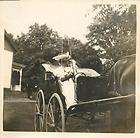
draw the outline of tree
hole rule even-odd
[[[64,38],[64,42],[65,42],[63,46],[65,51],[69,51],[73,59],[75,59],[79,67],[86,68],[90,68],[96,70],[98,72],[102,72],[102,63],[94,48],[93,48],[87,44],[83,44],[80,40],[74,38],[70,38],[66,37],[68,38]]]
[[[18,45],[19,52],[14,56],[14,60],[18,62],[23,64],[28,65],[32,64],[39,59],[47,61],[52,61],[52,57],[53,57],[63,52],[63,53],[69,51],[71,54],[72,58],[74,58],[77,62],[80,67],[92,68],[99,72],[101,71],[101,62],[99,57],[98,56],[96,51],[91,47],[87,45],[85,45],[79,40],[74,38],[64,37],[66,38],[62,38],[58,35],[59,34],[46,26],[46,24],[39,26],[36,22],[35,24],[30,26],[29,29],[28,33],[24,34],[22,32],[21,36],[18,36],[16,40],[16,42]],[[29,69],[27,70],[30,70],[30,66]]]
[[[89,25],[89,32],[87,35],[87,37],[89,45],[93,47],[98,46],[102,48],[104,50],[97,50],[98,54],[102,58],[112,59],[115,62],[124,56],[136,53],[136,6],[134,5],[129,6],[127,5],[122,5],[114,6],[114,7],[110,5],[95,5],[97,6],[93,6],[93,11],[99,10],[98,14],[94,17],[94,22]]]
[[[76,60],[80,67],[84,68],[88,68],[93,69],[100,73],[102,72],[102,63],[99,56],[97,54],[96,50],[90,46],[86,45],[82,45],[72,50],[73,51],[72,53],[72,57]]]
[[[25,64],[29,64],[36,59],[39,58],[46,60],[50,60],[50,56],[51,57],[55,55],[59,53],[57,52],[60,52],[62,45],[62,40],[59,36],[57,32],[53,31],[53,30],[46,26],[46,24],[39,26],[39,24],[35,23],[35,24],[30,26],[27,34],[22,33],[20,37],[18,36],[17,40],[16,41],[18,45],[21,52],[16,55],[15,58],[16,61],[23,62]]]

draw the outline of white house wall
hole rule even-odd
[[[3,73],[4,77],[4,81],[3,79],[4,83],[3,81],[4,85],[3,83],[4,88],[10,88],[11,84],[11,76],[12,68],[13,54],[12,50],[8,47],[10,47],[8,43],[6,42],[8,41],[5,41],[4,56],[3,55],[4,59],[4,65],[3,63],[4,69]]]
[[[3,86],[3,58],[4,44],[4,38],[3,40],[4,35],[3,31],[0,27],[0,77],[1,75],[0,80],[0,88],[4,87]],[[1,88],[0,90],[1,92]]]

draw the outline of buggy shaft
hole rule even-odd
[[[84,102],[81,102],[73,105],[68,108],[68,110],[70,110],[75,107],[78,106],[86,105],[91,104],[95,104],[96,105],[102,103],[106,104],[104,103],[109,102],[109,103],[112,102],[112,103],[115,102],[122,102],[120,101],[136,96],[133,94],[128,94],[130,95],[123,96],[119,96],[115,97],[107,98],[96,100]]]

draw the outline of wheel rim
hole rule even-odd
[[[34,123],[35,131],[43,131],[44,125],[45,110],[45,102],[44,95],[42,90],[40,90],[37,94],[35,108],[35,112]]]
[[[46,117],[46,131],[53,132],[64,132],[65,130],[65,119],[63,105],[61,99],[57,93],[54,93],[51,97],[48,104],[47,108]]]

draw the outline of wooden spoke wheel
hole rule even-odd
[[[45,100],[44,95],[42,90],[39,90],[37,94],[35,106],[35,110],[34,125],[35,131],[43,131],[44,125],[45,110]]]
[[[46,117],[46,131],[51,132],[64,132],[65,130],[65,118],[63,105],[62,101],[60,97],[57,93],[54,93],[51,97],[47,106]]]

